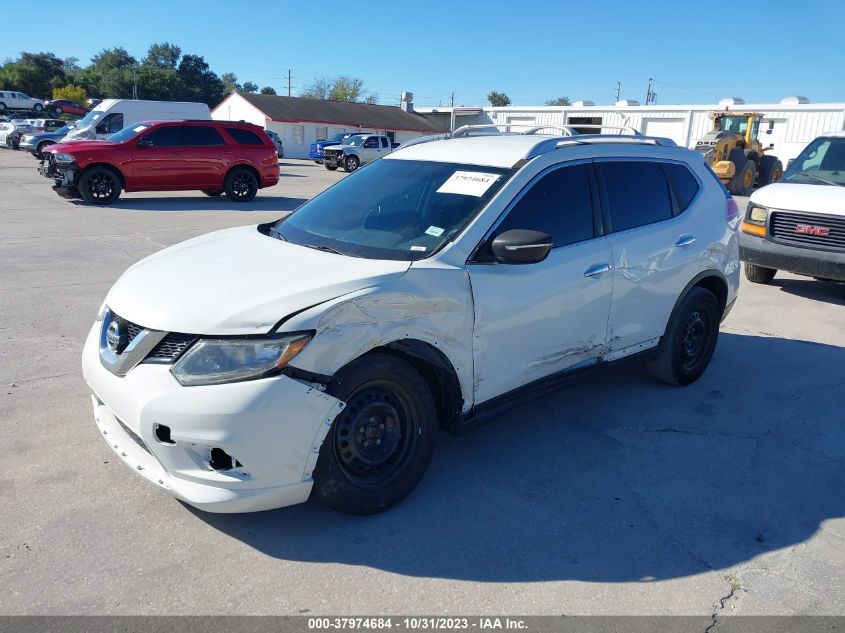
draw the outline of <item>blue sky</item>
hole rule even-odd
[[[121,46],[140,59],[152,41],[169,41],[180,45],[183,51],[203,55],[217,74],[228,72],[286,94],[288,69],[293,70],[293,94],[316,77],[347,74],[361,77],[382,103],[397,104],[400,91],[412,90],[417,106],[445,104],[454,90],[457,105],[481,105],[490,89],[506,92],[515,105],[535,105],[559,96],[611,104],[617,80],[622,82],[621,97],[644,101],[649,76],[656,79],[657,104],[712,103],[725,96],[740,96],[751,102],[771,102],[798,93],[816,102],[845,101],[845,3],[841,0],[772,0],[762,3],[616,1],[593,2],[439,1],[380,0],[288,2],[244,1],[240,3],[186,0],[89,3],[71,9],[67,3],[48,0],[40,4],[37,21],[25,20],[27,27],[6,29],[0,41],[0,58],[15,57],[19,52],[49,50],[62,57],[75,56],[85,63],[100,49]]]

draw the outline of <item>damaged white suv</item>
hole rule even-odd
[[[168,493],[203,510],[222,513],[264,510],[316,499],[340,511],[363,514],[383,510],[409,494],[425,474],[439,428],[459,429],[578,372],[641,353],[656,377],[674,384],[690,384],[704,372],[716,347],[719,324],[736,299],[739,271],[736,205],[698,154],[659,139],[639,136],[500,134],[471,130],[406,146],[344,179],[277,223],[218,231],[166,249],[132,266],[111,289],[87,340],[82,360],[99,430],[126,465]]]

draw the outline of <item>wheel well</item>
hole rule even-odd
[[[430,389],[435,401],[439,423],[442,428],[449,428],[460,413],[463,405],[463,399],[457,373],[447,356],[434,346],[426,342],[415,339],[404,339],[374,349],[367,353],[375,352],[388,353],[401,358],[413,366],[423,377]]]
[[[224,183],[231,173],[239,169],[243,169],[248,171],[252,173],[255,177],[258,183],[260,189],[262,183],[260,175],[258,171],[253,166],[246,164],[238,164],[231,167],[227,173],[224,179]]]
[[[719,303],[720,311],[720,315],[724,312],[727,302],[728,287],[725,281],[719,277],[714,275],[709,275],[698,280],[692,287],[701,287],[711,292],[716,298]]]
[[[116,173],[121,183],[122,188],[126,190],[126,183],[125,178],[121,171],[113,165],[106,163],[94,163],[85,167],[80,173],[80,178],[85,173],[90,170],[94,168],[105,168],[110,170]]]

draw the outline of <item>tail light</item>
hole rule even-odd
[[[726,199],[725,218],[728,225],[733,229],[737,228],[741,214],[737,205],[733,197],[729,195]]]

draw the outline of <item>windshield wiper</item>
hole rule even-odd
[[[333,253],[334,254],[342,255],[344,254],[335,249],[328,246],[304,244],[303,246],[317,250],[325,252]]]
[[[829,185],[840,186],[845,186],[845,184],[829,180],[826,179],[806,171],[800,171],[796,175],[810,178]]]

